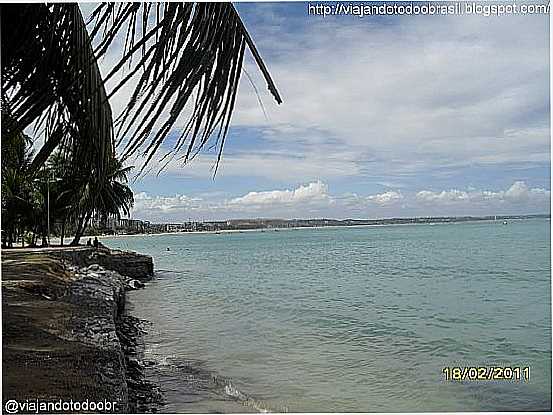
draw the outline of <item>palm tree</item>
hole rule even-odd
[[[67,150],[59,147],[49,158],[46,165],[48,171],[48,175],[47,179],[56,178],[49,182],[50,190],[50,212],[54,226],[54,231],[60,238],[61,245],[63,245],[67,224],[72,225],[72,220],[74,208],[75,189],[77,189],[79,184],[76,179],[79,175],[72,174],[66,169]]]
[[[31,157],[29,137],[21,133],[11,133],[2,137],[1,155],[2,159],[1,170],[1,178],[2,198],[1,202],[2,214],[2,242],[3,246],[12,246],[22,232],[22,229],[32,214],[33,208],[31,200],[32,190],[32,183],[26,177]],[[7,115],[3,114],[3,119],[9,119]]]
[[[176,142],[165,156],[180,154],[183,164],[192,159],[213,136],[219,148],[218,164],[233,111],[246,47],[250,50],[267,83],[269,90],[279,104],[281,99],[267,69],[233,5],[229,3],[172,3],[102,3],[92,12],[87,27],[78,4],[4,4],[0,6],[1,21],[2,87],[1,101],[3,113],[10,115],[2,121],[2,136],[23,131],[34,123],[36,134],[44,136],[44,143],[35,156],[30,167],[30,175],[36,174],[56,148],[62,145],[70,150],[66,168],[72,172],[80,170],[101,179],[107,175],[117,146],[124,160],[138,153],[145,158],[144,168],[158,151],[181,114],[189,114]],[[136,85],[126,108],[114,123],[109,99],[131,81]],[[123,38],[125,46],[121,58],[103,78],[96,60],[106,55],[111,45]],[[108,92],[106,86],[108,81],[114,85]]]
[[[30,196],[31,192],[24,176],[17,174],[16,170],[10,169],[2,173],[2,245],[5,247],[12,247],[14,242],[16,242],[19,236],[23,236],[23,231],[29,223],[28,218],[33,217],[34,211]]]
[[[122,162],[113,157],[108,165],[105,177],[101,181],[94,178],[84,181],[78,190],[73,193],[74,197],[72,204],[74,208],[73,212],[76,224],[75,236],[70,245],[77,245],[94,213],[105,219],[110,216],[119,218],[121,213],[128,215],[134,203],[134,197],[132,191],[127,184],[127,177],[132,167],[123,167]]]

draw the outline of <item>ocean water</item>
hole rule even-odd
[[[550,220],[539,219],[512,221],[506,226],[499,222],[309,229],[213,234],[184,234],[120,237],[103,240],[108,246],[147,253],[154,257],[157,277],[143,290],[130,293],[130,305],[135,315],[149,320],[145,359],[149,361],[148,377],[160,384],[166,400],[165,412],[239,412],[260,411],[323,412],[452,411],[551,410],[551,309]],[[444,381],[443,367],[489,366],[530,367],[530,381]]]

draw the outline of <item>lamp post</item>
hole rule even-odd
[[[51,173],[50,171],[46,171],[47,197],[46,203],[47,213],[47,245],[50,246],[50,235],[51,231],[50,222],[50,182],[52,181],[57,182],[61,180],[59,179],[52,180]],[[40,184],[41,180],[39,179],[35,179],[35,182],[39,182]],[[42,183],[44,183],[43,180]]]
[[[48,246],[50,246],[50,189],[49,185],[50,181],[50,171],[48,171],[47,178],[47,232],[47,236]]]

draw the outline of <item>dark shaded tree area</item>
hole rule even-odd
[[[78,244],[92,216],[95,215],[103,221],[110,217],[118,217],[122,214],[128,214],[133,204],[133,194],[127,183],[127,177],[132,167],[124,167],[116,158],[112,159],[105,176],[100,182],[78,172],[73,174],[66,169],[62,148],[54,152],[39,171],[32,171],[32,162],[31,140],[25,134],[17,133],[9,137],[3,137],[2,152],[2,246],[11,248],[17,240],[28,246],[48,245],[48,224],[49,220],[51,233],[60,237],[63,246],[66,234],[75,235],[71,244]]]

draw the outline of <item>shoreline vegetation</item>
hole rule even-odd
[[[105,406],[103,411],[121,413],[148,411],[162,403],[161,392],[144,378],[141,352],[144,322],[128,314],[125,309],[126,291],[141,288],[153,277],[153,262],[150,256],[104,248],[80,247],[66,247],[62,249],[16,249],[2,250],[3,368],[3,405],[9,399],[24,402],[32,396],[42,402],[94,402]],[[74,408],[73,412],[88,411],[83,408]],[[33,407],[19,412],[34,412]]]

